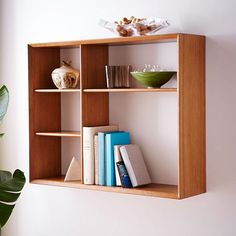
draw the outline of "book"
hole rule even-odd
[[[122,185],[121,182],[120,176],[118,168],[117,164],[116,166],[117,163],[122,161],[121,152],[120,154],[120,149],[121,145],[115,145],[114,148],[114,154],[115,168],[116,182],[116,186],[120,186]]]
[[[98,178],[99,174],[98,165],[98,137],[97,133],[94,137],[94,150],[95,166],[95,184],[98,185]]]
[[[146,166],[144,160],[142,153],[138,145],[134,144],[129,144],[131,145],[125,145],[119,148],[122,156],[123,162],[124,162],[131,181],[133,187],[135,187],[151,183],[151,179],[150,177]]]
[[[127,170],[123,161],[119,161],[121,162],[116,162],[116,167],[117,165],[118,172],[122,187],[127,188],[132,188],[132,184],[128,174]]]
[[[106,161],[106,185],[109,186],[115,186],[116,184],[115,170],[114,153],[114,145],[122,145],[129,144],[130,142],[130,136],[128,132],[116,132],[112,133],[108,133],[105,135]]]
[[[106,157],[105,146],[105,136],[107,133],[118,132],[116,131],[108,131],[106,132],[98,132],[98,174],[99,172],[98,179],[98,184],[102,186],[105,186],[106,184],[106,165],[105,161]]]
[[[98,163],[98,170],[99,174],[98,179],[98,184],[104,186],[105,184],[105,153],[104,149],[105,147],[105,132],[98,132]]]
[[[105,126],[87,127],[83,127],[83,176],[84,184],[94,184],[95,182],[95,169],[94,150],[94,135],[99,132],[104,131],[113,131],[118,130],[118,126],[116,125],[111,125],[109,126]]]

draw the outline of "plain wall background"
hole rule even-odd
[[[168,18],[171,24],[171,28],[159,32],[183,32],[207,35],[206,55],[207,155],[207,193],[181,201],[165,199],[81,190],[32,185],[26,186],[10,220],[3,231],[3,236],[48,236],[55,235],[59,236],[121,235],[162,235],[166,236],[177,235],[236,236],[235,218],[236,214],[236,174],[235,170],[236,112],[235,104],[236,96],[235,90],[236,34],[235,28],[236,16],[235,12],[236,4],[234,0],[219,1],[207,0],[175,0],[157,1],[153,0],[140,2],[132,0],[128,1],[99,1],[53,0],[49,1],[15,0],[0,0],[0,83],[7,85],[11,93],[11,100],[7,116],[1,128],[8,133],[0,143],[0,165],[2,169],[13,170],[20,167],[28,176],[28,104],[27,43],[35,42],[73,40],[85,38],[113,37],[111,33],[97,26],[97,22],[101,18],[112,20],[131,15],[138,16],[156,16]]]

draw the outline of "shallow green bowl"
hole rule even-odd
[[[174,71],[160,71],[156,72],[130,72],[133,77],[145,86],[146,86],[149,88],[158,88],[167,83],[176,72]]]

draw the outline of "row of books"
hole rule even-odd
[[[113,186],[134,187],[151,183],[151,180],[148,172],[139,146],[134,144],[130,144],[130,136],[129,132],[119,131],[117,125],[111,125],[109,126],[83,127],[83,131],[83,170],[84,184],[95,184],[105,186]]]

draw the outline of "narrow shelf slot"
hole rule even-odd
[[[36,184],[48,185],[55,186],[66,187],[84,189],[102,191],[113,192],[129,194],[141,195],[166,198],[179,199],[178,194],[178,186],[174,185],[158,184],[151,184],[144,186],[136,188],[131,188],[113,187],[94,185],[85,185],[80,182],[82,181],[76,181],[64,182],[64,176],[59,176],[59,177],[40,179],[36,179],[31,181],[31,183]]]
[[[83,92],[177,92],[177,88],[113,88],[111,89],[83,89]]]
[[[65,92],[67,93],[70,92],[68,93],[73,92],[79,92],[82,90],[78,89],[35,89],[35,92],[46,93],[65,93]]]
[[[76,132],[74,131],[62,131],[60,132],[37,132],[34,134],[41,136],[47,136],[62,137],[81,137],[81,132],[77,131]]]

